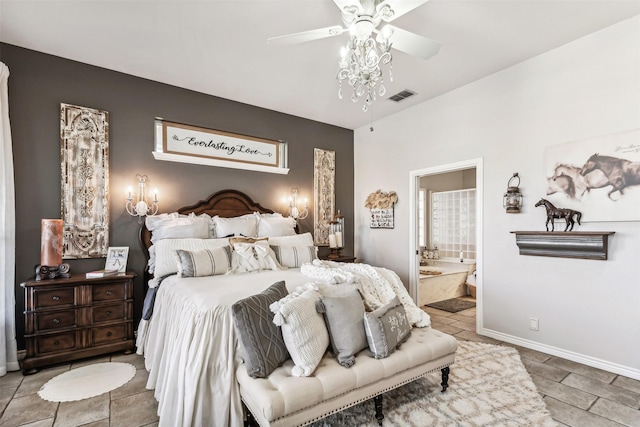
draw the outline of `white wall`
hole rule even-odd
[[[544,230],[545,212],[533,205],[546,191],[544,155],[547,146],[640,128],[640,16],[620,23],[375,123],[373,133],[366,126],[355,131],[355,173],[356,255],[361,261],[395,270],[407,285],[409,281],[409,172],[424,168],[483,157],[483,249],[482,282],[479,286],[481,308],[480,333],[640,379],[640,222],[614,222],[584,223],[577,230],[616,231],[610,241],[609,261],[525,256],[519,256],[512,230]],[[369,229],[367,211],[363,205],[367,195],[378,189],[398,192],[399,200],[395,207],[395,229]],[[521,214],[506,214],[502,206],[502,197],[510,177],[518,171],[525,203]],[[529,317],[539,318],[539,332],[529,330]]]

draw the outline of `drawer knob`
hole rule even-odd
[[[60,322],[61,321],[57,318],[54,318],[53,321],[54,324],[59,324]]]
[[[111,337],[112,336],[112,332],[107,332],[106,336],[107,334],[107,337]]]
[[[55,294],[52,298],[53,301],[57,301],[60,300],[60,297],[56,295]]]
[[[110,315],[111,317],[112,313],[111,311],[107,311],[106,313],[109,317]]]
[[[108,294],[109,296],[112,295],[112,292],[108,290],[105,292],[107,296]]]
[[[54,346],[59,346],[59,341],[57,340],[53,342]]]

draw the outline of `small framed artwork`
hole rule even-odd
[[[109,247],[108,249],[106,261],[105,266],[105,270],[116,270],[119,272],[125,272],[126,270],[129,248],[130,247]]]

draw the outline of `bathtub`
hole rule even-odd
[[[475,260],[465,260],[462,263],[458,260],[445,260],[431,260],[421,263],[420,267],[421,271],[427,270],[431,267],[431,271],[438,271],[442,274],[432,275],[420,273],[419,277],[418,292],[418,306],[423,306],[432,303],[453,298],[467,295],[467,288],[466,283],[468,275],[473,273],[476,268]]]

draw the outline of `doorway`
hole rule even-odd
[[[433,184],[447,190],[446,185],[469,187],[475,180],[475,204],[474,208],[475,226],[474,234],[469,243],[473,242],[475,247],[462,246],[463,242],[459,240],[454,244],[458,245],[455,249],[449,245],[445,248],[439,248],[444,257],[458,260],[461,247],[463,259],[467,248],[474,250],[475,267],[476,324],[476,332],[482,331],[482,250],[483,246],[482,233],[482,203],[483,185],[482,158],[478,158],[412,171],[410,173],[410,250],[410,293],[416,303],[420,303],[420,264],[425,246],[434,246],[432,237],[433,230],[429,230],[429,221],[422,214],[431,215],[420,208],[420,204],[425,202],[429,197],[427,193],[421,191],[421,182],[431,182],[436,183],[448,180],[447,178],[460,176],[468,183],[452,184]],[[450,195],[443,192],[442,196],[446,197]],[[446,175],[454,172],[459,172],[458,174]],[[466,262],[470,257],[467,252]]]

